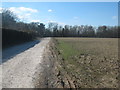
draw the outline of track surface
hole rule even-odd
[[[41,66],[43,61],[43,55],[47,45],[49,43],[50,39],[51,38],[45,38],[40,41],[42,42],[40,42],[27,50],[23,52],[18,54],[12,58],[0,65],[1,68],[2,66],[2,75],[0,75],[1,78],[2,76],[2,88],[34,88],[35,86],[34,84],[37,79],[36,76],[38,73],[43,72],[42,66],[40,68],[40,64]]]

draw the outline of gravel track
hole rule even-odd
[[[10,59],[6,62],[5,62],[1,65],[0,66],[1,68],[2,66],[2,88],[34,88],[35,86],[34,84],[37,79],[36,77],[37,75],[35,74],[40,74],[38,73],[43,72],[42,65],[41,67],[38,65],[41,65],[43,61],[43,54],[46,48],[46,47],[50,40],[50,38],[46,38],[42,39],[40,43],[37,44],[33,47],[21,53]],[[1,74],[0,76],[1,78]]]

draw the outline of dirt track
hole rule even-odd
[[[2,64],[2,87],[5,88],[34,88],[35,86],[36,80],[38,80],[38,78],[42,78],[43,77],[38,77],[39,74],[43,72],[44,68],[43,70],[43,63],[42,65],[43,59],[43,55],[47,45],[48,45],[48,44],[50,40],[50,38],[44,38],[41,42],[37,44],[33,47],[21,53],[10,59]]]
[[[61,65],[61,59],[63,59],[59,57],[59,54],[57,50],[56,49],[54,40],[50,38],[45,38],[41,40],[41,42],[23,52],[20,53],[15,56],[2,64],[0,67],[2,66],[2,75],[0,75],[1,78],[2,76],[2,88],[75,88],[75,86],[73,82],[64,70],[62,66]]]

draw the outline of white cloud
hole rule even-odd
[[[39,12],[35,9],[22,7],[19,7],[20,10],[23,11],[35,12]]]
[[[26,13],[24,14],[20,15],[22,14],[17,15],[19,19],[22,19],[20,20],[24,19],[28,19],[32,16],[31,15],[30,13]]]
[[[54,10],[50,9],[49,8],[48,12],[52,12]]]
[[[112,18],[113,20],[117,19],[117,16],[113,16]]]
[[[31,20],[32,16],[33,13],[37,13],[39,11],[36,9],[29,8],[23,7],[10,7],[9,10],[16,14],[21,21],[22,21],[26,20],[24,21],[29,20],[27,21]]]
[[[32,20],[29,22],[40,22],[40,20]]]
[[[30,8],[22,7],[11,7],[8,9],[16,13],[25,12],[29,12],[34,13],[38,12],[38,10]]]

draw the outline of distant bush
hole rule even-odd
[[[2,29],[2,44],[3,48],[8,47],[12,45],[14,45],[26,42],[30,41],[36,38],[35,37],[33,34],[29,33],[16,30],[6,29]]]

